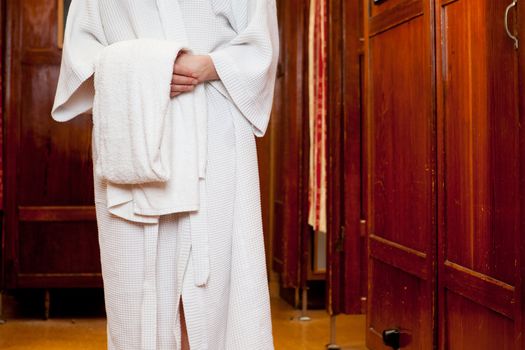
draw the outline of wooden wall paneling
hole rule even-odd
[[[362,298],[366,293],[363,283],[364,266],[362,256],[365,252],[365,239],[361,235],[360,223],[362,218],[361,153],[361,84],[362,28],[362,3],[358,0],[347,1],[333,0],[329,2],[329,82],[328,145],[329,155],[328,178],[329,198],[328,215],[329,219],[328,244],[327,304],[329,312],[334,314],[343,313],[362,313]]]
[[[519,203],[520,207],[519,220],[519,232],[516,242],[516,248],[518,249],[517,270],[517,275],[515,289],[515,295],[519,296],[516,305],[517,310],[515,323],[516,325],[516,332],[522,332],[521,339],[518,339],[517,348],[525,349],[525,337],[523,336],[525,325],[525,237],[523,233],[525,228],[525,131],[522,126],[519,129],[519,155],[520,159],[519,168]],[[520,47],[518,51],[518,80],[519,96],[525,96],[525,54],[523,38],[525,38],[525,25],[517,25],[517,36],[521,38]],[[518,104],[519,122],[521,126],[525,125],[525,98],[518,98]],[[525,6],[520,3],[517,9],[516,23],[525,23]]]
[[[283,84],[283,64],[282,39],[280,45],[280,53],[277,71],[273,104],[272,113],[266,135],[262,138],[257,138],[257,145],[261,186],[261,198],[263,221],[263,226],[265,237],[265,245],[267,265],[268,272],[271,272],[274,261],[274,256],[281,256],[281,250],[274,251],[275,212],[274,208],[276,187],[276,178],[278,173],[276,169],[277,147],[276,143],[280,117],[283,100],[281,97]],[[282,38],[282,15],[283,1],[276,1],[279,29],[279,37]]]
[[[343,65],[344,69],[343,86],[344,97],[343,102],[343,160],[344,219],[345,232],[344,251],[344,265],[346,270],[344,277],[344,289],[345,293],[344,308],[344,313],[357,313],[364,312],[361,298],[366,296],[366,259],[362,259],[365,254],[366,242],[361,221],[364,217],[362,178],[362,98],[361,86],[363,49],[363,14],[362,1],[343,1]]]
[[[375,3],[371,0],[365,0],[365,52],[367,104],[367,113],[364,128],[366,135],[367,210],[366,214],[369,245],[368,260],[367,344],[370,349],[386,349],[381,340],[381,331],[390,328],[402,329],[405,334],[403,349],[433,349],[435,326],[435,253],[436,245],[435,130],[434,93],[435,89],[434,48],[434,9],[432,0],[404,0]]]
[[[305,205],[307,186],[305,179],[306,164],[304,160],[306,147],[305,142],[305,127],[307,127],[307,117],[305,105],[306,49],[305,45],[308,8],[306,2],[297,0],[289,1],[280,0],[279,4],[281,17],[281,64],[283,77],[280,89],[280,111],[275,121],[275,170],[276,174],[275,181],[274,213],[273,262],[274,269],[281,274],[283,287],[299,287],[302,282],[302,271],[301,266],[304,259],[302,236],[304,232],[306,216]]]
[[[4,95],[5,91],[4,84],[5,86],[5,64],[3,53],[0,57],[0,124],[0,136],[3,141],[4,137],[4,122],[3,124],[4,117],[5,99]],[[4,207],[4,174],[3,167],[4,161],[3,142],[0,146],[0,162],[1,160],[0,169],[0,190],[2,194],[0,200],[0,207],[2,211],[1,215],[0,242],[0,247],[4,247],[5,244],[4,219],[3,211]],[[0,0],[0,52],[4,53],[6,48],[5,33],[6,22],[5,15],[5,0]],[[0,320],[2,316],[2,292],[4,288],[5,281],[4,272],[4,253],[2,248],[0,248]]]
[[[4,178],[7,190],[4,200],[5,219],[3,233],[4,233],[3,258],[4,288],[13,288],[16,284],[15,260],[16,258],[16,237],[14,233],[17,227],[16,192],[16,157],[18,141],[18,131],[16,127],[16,122],[19,118],[19,104],[15,101],[19,100],[21,83],[18,78],[20,75],[20,65],[15,61],[20,55],[20,47],[19,43],[20,29],[16,19],[19,17],[20,9],[20,4],[17,2],[6,5],[6,40],[5,61],[6,65],[5,70],[5,114],[4,118],[5,124],[4,134],[6,137],[6,142],[11,142],[11,147],[4,147],[3,152],[5,154],[4,171]]]
[[[507,2],[484,0],[474,2],[463,0],[452,1],[438,0],[436,4],[437,22],[438,97],[439,195],[439,316],[439,349],[452,349],[475,348],[480,350],[497,348],[506,349],[523,349],[521,244],[523,227],[520,223],[520,190],[523,195],[523,180],[520,174],[524,153],[520,149],[520,120],[519,107],[522,99],[518,85],[523,81],[519,59],[524,52],[515,50],[513,41],[506,36],[503,20]],[[510,17],[510,25],[515,28],[516,13],[514,8]]]
[[[6,66],[5,164],[6,192],[5,204],[6,214],[4,264],[7,288],[28,287],[102,287],[98,247],[98,240],[93,202],[93,178],[91,154],[91,115],[80,116],[67,123],[55,123],[50,116],[62,53],[57,45],[57,2],[44,0],[23,0],[8,3]],[[51,257],[49,252],[61,252],[61,260]],[[34,261],[47,262],[35,266]]]
[[[345,296],[343,284],[345,269],[343,265],[343,246],[345,238],[344,213],[344,202],[343,149],[343,129],[344,121],[343,100],[344,96],[343,85],[343,45],[343,2],[339,0],[328,0],[328,7],[328,59],[328,97],[327,128],[327,153],[328,159],[327,180],[327,270],[326,301],[328,313],[335,315],[344,312],[344,304]]]
[[[5,85],[4,76],[4,72],[5,66],[3,54],[0,58],[0,130],[3,132],[0,132],[0,149],[3,149],[3,143],[4,137],[3,133],[4,107],[4,83]],[[5,52],[6,43],[5,40],[5,0],[0,0],[0,52]],[[3,168],[4,156],[2,151],[0,154],[0,210],[3,210],[4,206],[3,199],[4,193]],[[1,257],[0,260],[1,263]]]

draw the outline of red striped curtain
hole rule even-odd
[[[315,231],[326,232],[327,226],[327,212],[326,208],[327,196],[326,172],[327,160],[326,144],[327,82],[327,0],[310,0],[309,37],[309,128],[310,135],[309,180],[309,209],[308,222]]]

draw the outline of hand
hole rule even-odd
[[[219,79],[212,60],[210,56],[206,55],[192,55],[183,51],[177,58],[174,64],[172,81],[171,86],[171,92],[170,96],[173,97],[177,96],[184,92],[192,91],[198,83],[206,82],[207,81]]]
[[[179,58],[184,55],[188,53],[180,52],[175,62],[174,63],[171,83],[170,96],[172,98],[177,96],[184,92],[193,91],[195,87],[199,82],[197,78],[194,75],[192,71],[184,66],[181,66],[179,62]]]

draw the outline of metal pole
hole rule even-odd
[[[332,350],[340,350],[341,348],[340,346],[336,344],[336,315],[331,315],[330,318],[330,342],[327,346],[327,349]]]
[[[301,316],[299,317],[299,321],[309,321],[312,319],[307,315],[307,311],[308,299],[307,300],[308,294],[307,289],[305,286],[302,290],[302,305]]]

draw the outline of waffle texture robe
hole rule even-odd
[[[140,38],[164,38],[170,26],[183,26],[194,54],[210,54],[221,80],[205,84],[208,107],[208,149],[206,182],[199,199],[207,206],[210,272],[208,283],[203,287],[197,287],[193,282],[194,267],[192,261],[189,213],[162,215],[158,224],[140,224],[114,216],[107,211],[107,183],[95,175],[95,198],[108,327],[108,349],[122,350],[157,349],[180,349],[179,299],[182,295],[191,350],[273,349],[269,300],[260,209],[258,169],[254,136],[263,136],[267,127],[272,102],[278,51],[278,40],[275,0],[73,0],[67,21],[61,70],[52,115],[55,120],[66,121],[92,108],[94,66],[101,49],[118,41]],[[178,12],[182,13],[183,21],[173,20]],[[97,152],[93,147],[93,159],[97,159]]]

